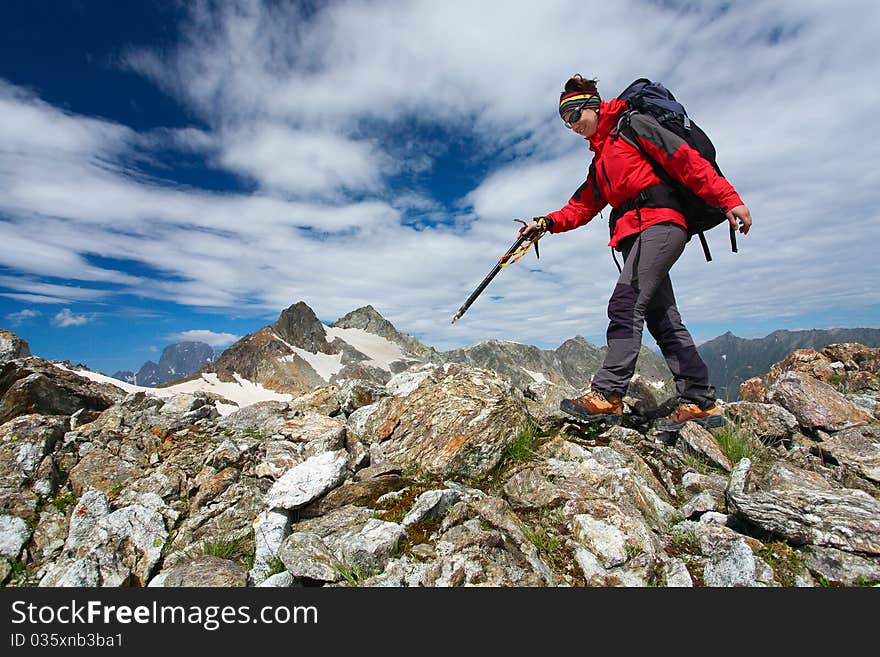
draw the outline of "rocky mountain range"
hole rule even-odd
[[[113,378],[143,386],[156,386],[171,381],[188,377],[200,371],[208,364],[212,363],[216,360],[217,355],[212,347],[206,343],[195,341],[187,341],[166,346],[163,351],[158,363],[149,360],[135,373],[128,371],[120,371],[113,374]]]
[[[831,343],[858,343],[873,347],[880,347],[880,328],[837,328],[825,330],[776,331],[762,338],[752,339],[740,338],[729,332],[698,346],[698,350],[709,368],[710,379],[720,398],[734,401],[739,399],[739,387],[743,381],[766,372],[775,363],[796,349],[820,349]]]
[[[385,384],[349,377],[337,385],[324,382],[293,398],[232,407],[214,394],[166,389],[131,392],[89,379],[94,374],[31,356],[27,344],[12,334],[0,334],[0,579],[6,586],[264,586],[673,586],[862,586],[880,583],[880,350],[850,343],[794,352],[743,386],[744,401],[724,405],[727,426],[709,431],[689,422],[677,435],[658,432],[640,416],[628,416],[617,426],[571,424],[557,409],[558,383],[533,381],[524,390],[499,373],[460,362],[418,362],[393,374]],[[265,332],[263,345],[299,340],[297,349],[342,361],[341,333],[319,332],[301,307]],[[651,386],[637,386],[627,402],[630,407],[651,407]]]
[[[397,330],[371,306],[365,306],[349,313],[328,327],[323,325],[309,306],[300,301],[284,310],[278,320],[230,346],[208,371],[215,372],[222,381],[234,381],[236,375],[280,392],[300,394],[315,386],[340,382],[349,379],[369,380],[378,385],[385,385],[393,375],[417,364],[461,363],[491,370],[506,376],[519,388],[547,383],[565,386],[569,392],[584,388],[603,362],[605,349],[596,347],[579,336],[569,340],[555,350],[545,350],[529,345],[507,341],[489,340],[455,350],[440,352]],[[641,378],[670,394],[672,390],[671,376],[663,360],[649,349],[643,347],[636,370]]]

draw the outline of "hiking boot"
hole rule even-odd
[[[618,419],[623,412],[622,395],[605,394],[591,389],[584,395],[575,399],[563,399],[560,404],[560,410],[569,415],[582,420],[590,421],[601,417]]]
[[[692,421],[706,428],[716,428],[724,425],[725,419],[720,408],[714,403],[706,409],[702,409],[694,402],[681,402],[671,414],[656,421],[655,427],[658,431],[677,432],[683,427],[686,422]]]

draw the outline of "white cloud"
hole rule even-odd
[[[23,310],[7,314],[5,317],[13,325],[19,325],[28,320],[37,317],[41,315],[40,311],[28,309],[23,309]]]
[[[52,324],[58,327],[63,328],[74,326],[80,326],[94,321],[95,317],[93,314],[75,314],[70,309],[66,308],[58,312],[52,319]]]
[[[240,336],[228,333],[220,333],[204,329],[197,329],[171,334],[164,338],[170,342],[202,342],[214,347],[221,347],[229,345],[238,340]]]
[[[331,3],[304,17],[286,3],[195,4],[184,42],[176,53],[130,52],[126,61],[187,104],[208,127],[138,134],[124,126],[63,111],[10,84],[0,82],[0,264],[16,274],[2,277],[3,296],[26,301],[67,304],[128,294],[188,305],[262,314],[304,299],[326,321],[370,302],[402,330],[444,349],[493,336],[553,346],[578,333],[603,340],[606,301],[616,278],[602,218],[575,232],[545,237],[539,262],[532,255],[501,273],[459,324],[449,326],[452,315],[515,237],[514,218],[527,218],[560,207],[583,179],[590,156],[585,143],[563,129],[553,109],[561,83],[574,71],[597,76],[607,97],[641,74],[667,82],[717,144],[720,164],[752,209],[756,224],[735,255],[728,253],[724,228],[709,233],[715,261],[707,265],[698,246],[692,244],[673,272],[680,307],[688,323],[751,322],[842,309],[858,312],[880,306],[880,263],[873,254],[879,238],[880,173],[867,131],[880,100],[871,79],[879,17],[876,3],[659,3],[358,1]],[[219,193],[143,177],[131,162],[151,154],[151,147],[201,153],[213,164],[257,182],[254,194]],[[476,156],[492,155],[490,168],[457,203],[441,203],[431,192],[431,167],[444,146],[437,137],[422,141],[427,126],[470,138]],[[391,179],[402,171],[419,171],[424,184],[396,190]],[[138,263],[136,276],[123,261]]]

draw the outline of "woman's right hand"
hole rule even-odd
[[[536,237],[546,231],[546,219],[543,217],[537,217],[520,228],[517,235],[519,237],[525,236],[528,239]],[[541,227],[543,223],[545,227]]]

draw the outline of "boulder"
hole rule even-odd
[[[371,442],[381,442],[385,457],[403,466],[442,476],[483,477],[497,467],[505,452],[527,420],[525,403],[520,393],[505,379],[490,371],[454,364],[436,368],[418,387],[405,397],[389,397],[379,401],[377,410],[370,417],[376,429],[367,439]]]
[[[783,407],[795,416],[800,426],[809,431],[823,430],[833,432],[855,425],[870,422],[873,418],[838,392],[831,386],[801,372],[787,372],[771,386],[768,392],[768,400]]]
[[[124,397],[125,393],[115,386],[95,382],[36,357],[7,361],[0,368],[0,424],[21,415],[36,413],[44,415],[70,415],[83,408],[92,411],[103,411]]]

